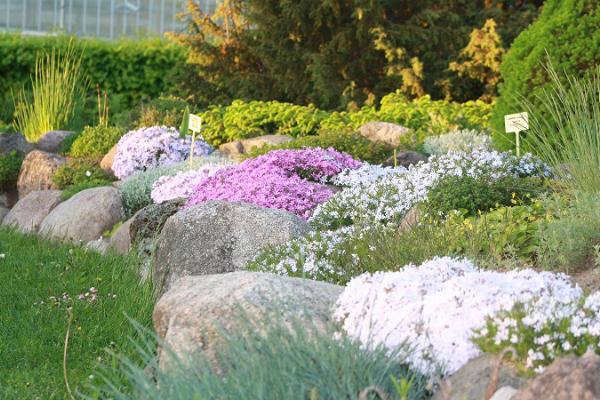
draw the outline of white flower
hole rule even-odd
[[[85,175],[88,177],[91,177],[92,174],[91,171],[87,170],[89,171],[86,171]]]
[[[406,343],[412,351],[407,360],[415,369],[425,374],[434,374],[439,367],[444,372],[450,374],[456,371],[470,359],[477,356],[481,352],[472,341],[474,331],[482,329],[488,319],[501,311],[510,311],[515,304],[526,302],[533,297],[542,299],[551,298],[561,299],[568,303],[580,298],[583,293],[579,287],[572,284],[565,275],[530,270],[512,271],[504,273],[477,269],[469,260],[444,257],[428,261],[419,266],[407,265],[399,272],[377,272],[373,274],[364,274],[351,280],[337,302],[334,318],[341,323],[344,331],[351,336],[359,340],[369,349],[382,344],[391,350]],[[510,318],[496,319],[498,343],[517,342],[517,322]],[[542,354],[531,353],[529,359],[534,360]],[[539,311],[543,313],[544,302],[540,302]]]

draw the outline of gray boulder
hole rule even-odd
[[[137,242],[146,239],[155,239],[161,231],[168,218],[178,212],[184,204],[184,200],[176,199],[157,204],[151,204],[138,211],[132,218],[133,220],[130,226],[130,231],[132,242]]]
[[[393,147],[398,147],[402,142],[402,138],[408,135],[410,131],[409,129],[393,123],[385,122],[368,122],[360,127],[358,131],[361,135],[374,142],[387,144]]]
[[[160,298],[155,307],[153,314],[154,326],[157,334],[174,354],[185,362],[187,357],[202,351],[214,362],[214,349],[221,341],[221,331],[234,334],[239,326],[240,311],[245,319],[258,323],[266,321],[275,314],[287,322],[295,321],[312,324],[318,329],[326,326],[331,319],[331,310],[343,287],[322,282],[256,272],[239,271],[223,274],[185,277],[176,282],[169,291]],[[169,369],[171,362],[167,352],[159,352],[161,369]]]
[[[112,250],[118,254],[127,254],[129,251],[131,246],[131,242],[130,227],[134,219],[133,217],[132,217],[121,225],[113,234],[110,239],[108,249]]]
[[[58,241],[87,242],[99,239],[103,233],[124,218],[124,213],[122,205],[120,192],[116,189],[111,187],[101,187],[84,190],[78,193],[52,210],[42,223],[39,231],[41,235]]]
[[[310,229],[306,222],[293,214],[280,210],[264,208],[252,204],[217,201],[212,201],[181,210],[169,218],[163,228],[157,243],[153,277],[157,287],[167,291],[177,279],[187,275],[199,275],[216,274],[236,271],[244,268],[259,252],[265,246],[279,244],[307,233]]]
[[[109,250],[110,244],[110,240],[106,238],[102,237],[102,238],[95,240],[89,242],[84,245],[85,249],[102,254],[106,254]]]
[[[396,154],[396,162],[394,162],[394,155],[388,157],[384,163],[383,162],[384,166],[396,166],[408,168],[409,166],[418,164],[420,162],[425,162],[428,158],[424,155],[420,153],[413,151],[407,150],[405,151],[398,151]]]
[[[20,199],[35,190],[48,190],[59,189],[52,180],[52,178],[58,168],[66,162],[65,158],[54,154],[38,150],[34,150],[27,155],[24,160],[19,175],[17,186]]]
[[[544,399],[565,400],[586,399],[584,400],[600,399],[600,361],[600,357],[591,351],[589,351],[581,357],[573,356],[569,356],[555,360],[547,369],[528,383],[527,385],[514,395],[513,400],[533,400]]]
[[[61,149],[63,143],[66,138],[74,133],[70,131],[50,131],[45,133],[37,143],[36,145],[38,149],[44,151],[52,153],[58,153]]]
[[[5,217],[10,211],[9,209],[4,207],[0,206],[0,223],[2,223]]]
[[[21,232],[28,234],[37,232],[42,222],[47,216],[61,201],[61,196],[62,192],[57,190],[45,190],[41,191],[35,191],[31,192],[20,200],[15,205],[6,216],[1,225],[14,227]]]
[[[13,151],[25,155],[32,151],[34,147],[31,143],[27,142],[27,141],[23,135],[19,133],[0,133],[0,155],[5,155]]]
[[[244,139],[222,144],[218,150],[234,159],[239,159],[244,154],[249,152],[254,149],[260,148],[264,146],[273,146],[289,142],[295,140],[291,137],[286,135],[266,135],[253,138]]]
[[[500,387],[509,386],[513,388],[518,388],[522,386],[526,383],[526,379],[519,376],[515,368],[506,362],[499,363],[499,356],[484,354],[470,361],[454,374],[448,378],[443,382],[439,391],[434,395],[433,400],[452,400],[475,399],[486,399],[493,395]]]

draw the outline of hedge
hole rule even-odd
[[[592,71],[600,62],[600,3],[596,0],[547,0],[544,4],[541,15],[532,25],[518,36],[504,58],[500,70],[503,82],[499,87],[500,96],[493,111],[492,121],[495,143],[502,149],[514,148],[514,135],[504,135],[504,115],[524,111],[522,103],[526,101],[535,108],[543,112],[542,103],[539,97],[546,90],[551,90],[551,82],[547,70],[542,66],[549,61],[563,79],[567,76],[582,77]],[[525,133],[524,150],[532,150],[527,145]]]
[[[186,52],[183,48],[159,39],[147,40],[122,40],[111,42],[94,39],[84,39],[68,36],[49,36],[37,37],[3,33],[0,38],[0,105],[3,109],[0,119],[9,120],[11,116],[6,114],[12,102],[11,91],[30,83],[30,77],[35,67],[36,54],[50,51],[54,48],[65,49],[71,40],[76,48],[83,49],[82,66],[93,87],[97,84],[111,95],[120,95],[121,107],[130,107],[136,104],[142,99],[155,98],[170,88],[169,77],[186,63]]]

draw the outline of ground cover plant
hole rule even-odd
[[[411,264],[405,266],[399,272],[364,274],[352,280],[338,300],[335,316],[343,325],[344,331],[367,346],[383,345],[391,349],[408,344],[414,351],[408,356],[409,366],[424,374],[431,375],[440,371],[444,374],[455,372],[469,360],[481,353],[480,345],[486,350],[498,351],[509,346],[517,346],[518,359],[526,368],[540,371],[560,354],[574,353],[580,355],[589,347],[598,352],[600,317],[598,313],[598,293],[585,297],[580,287],[572,284],[567,275],[529,270],[502,272],[479,270],[470,260],[445,257],[430,260],[418,266]]]
[[[149,326],[153,301],[151,286],[138,284],[137,261],[131,258],[115,256],[104,256],[75,247],[50,243],[33,236],[25,236],[0,228],[0,338],[0,382],[0,397],[8,399],[68,399],[63,373],[63,353],[70,313],[72,314],[66,367],[70,388],[74,394],[97,381],[96,372],[98,364],[110,362],[106,349],[133,355],[133,347],[127,337],[136,334],[127,317],[135,319],[144,326]]]
[[[300,150],[276,150],[254,159],[249,159],[236,166],[221,170],[199,182],[194,192],[189,198],[187,207],[211,200],[242,201],[266,207],[286,210],[307,220],[317,205],[324,202],[333,195],[333,190],[324,185],[343,170],[357,168],[362,164],[350,156],[332,149],[307,148]]]

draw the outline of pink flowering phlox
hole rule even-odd
[[[188,206],[211,200],[242,201],[265,207],[283,209],[308,220],[315,206],[328,200],[333,195],[334,191],[323,184],[345,169],[360,167],[361,163],[350,156],[332,149],[311,148],[299,150],[277,150],[254,159],[247,160],[237,166],[226,168],[203,180],[198,184],[188,202]]]
[[[215,174],[219,170],[225,167],[225,164],[208,164],[197,170],[190,170],[182,171],[173,176],[164,176],[160,178],[153,184],[152,188],[151,197],[154,202],[158,204],[167,201],[180,198],[187,198],[194,193],[196,186],[204,179]]]
[[[130,131],[119,140],[113,166],[114,174],[120,179],[125,179],[137,171],[143,171],[161,165],[170,165],[186,160],[189,156],[191,145],[191,136],[181,138],[178,131],[173,128],[157,126]],[[214,149],[200,138],[195,140],[194,155],[201,156],[210,154]]]

